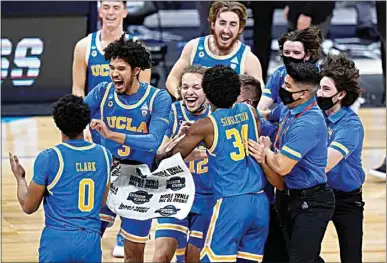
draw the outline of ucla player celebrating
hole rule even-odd
[[[155,236],[155,250],[152,262],[171,262],[171,261],[176,250],[179,263],[181,260],[177,248],[183,251],[187,243],[187,236],[189,236],[188,244],[185,253],[187,262],[200,262],[200,250],[203,245],[203,233],[208,222],[209,224],[209,219],[203,218],[212,216],[207,212],[214,206],[212,190],[209,185],[208,174],[207,158],[201,158],[194,161],[186,162],[187,166],[192,174],[195,184],[195,199],[190,213],[185,219],[181,220],[173,218],[159,218]],[[209,115],[210,111],[206,104],[206,98],[201,85],[206,68],[196,65],[187,67],[183,72],[178,90],[183,100],[173,103],[170,115],[170,124],[163,143],[164,146],[171,138],[179,136],[180,128],[185,129],[186,123],[194,122]]]
[[[229,66],[239,74],[248,74],[258,79],[263,86],[261,65],[257,57],[251,51],[250,47],[237,40],[243,31],[246,24],[247,16],[246,7],[242,4],[238,2],[222,1],[214,1],[209,11],[209,18],[212,34],[207,36],[194,39],[188,42],[184,48],[180,57],[172,69],[167,79],[166,85],[169,92],[174,96],[179,96],[176,93],[182,71],[189,65],[193,65],[197,64],[206,67],[211,67],[219,64]]]
[[[102,257],[99,213],[101,208],[105,203],[109,188],[109,176],[112,163],[112,155],[103,147],[83,140],[83,131],[90,121],[90,108],[83,102],[82,98],[72,95],[66,95],[58,100],[54,106],[53,118],[62,135],[62,143],[39,153],[34,163],[34,173],[31,183],[27,186],[24,169],[21,165],[16,155],[9,153],[11,168],[18,184],[17,196],[24,213],[31,214],[37,211],[44,196],[45,226],[41,236],[39,252],[39,262],[101,262]]]
[[[105,50],[105,57],[109,62],[111,83],[103,82],[91,91],[84,100],[90,105],[92,117],[99,110],[102,119],[93,119],[90,126],[98,131],[103,137],[102,144],[110,150],[114,158],[123,164],[145,164],[152,168],[154,156],[162,141],[167,128],[171,102],[171,98],[167,92],[155,88],[146,83],[138,82],[139,71],[151,68],[151,58],[150,53],[142,43],[136,40],[126,40],[123,36],[118,40],[110,44]],[[149,232],[151,225],[151,220],[134,220],[126,218],[122,218],[121,234],[125,237],[125,261],[142,262],[145,244],[148,239]],[[109,209],[101,212],[101,217],[113,223],[115,215]],[[107,226],[107,222],[102,223],[102,232]]]
[[[123,19],[127,16],[126,1],[100,1],[99,16],[101,20],[102,24],[101,30],[90,34],[86,37],[80,40],[76,45],[74,50],[73,71],[73,94],[84,97],[96,86],[102,82],[110,82],[109,67],[109,63],[104,57],[104,53],[103,49],[109,44],[118,39],[124,34],[123,27]],[[124,257],[123,240],[125,239],[118,233],[116,245],[112,254],[116,257]],[[86,138],[96,143],[101,144],[101,138],[99,134],[96,130],[86,130],[86,136],[92,138]],[[147,69],[140,73],[140,81],[150,82],[151,69]],[[101,114],[98,110],[92,118],[99,119]],[[125,36],[130,39],[131,35]]]
[[[183,158],[189,155],[202,140],[207,148],[210,180],[216,202],[206,237],[204,247],[201,252],[201,261],[228,262],[235,262],[237,258],[250,261],[261,261],[265,243],[268,234],[269,214],[269,202],[263,191],[267,181],[259,164],[248,153],[248,139],[256,141],[260,134],[259,119],[255,109],[244,103],[235,103],[240,93],[241,84],[238,76],[230,67],[216,66],[207,70],[203,78],[202,86],[211,107],[212,112],[210,116],[199,120],[192,124],[185,137],[170,151],[164,154],[164,158],[180,152]]]

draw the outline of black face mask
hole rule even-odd
[[[304,58],[299,59],[291,57],[283,56],[282,57],[283,62],[286,66],[286,64],[293,63],[300,63],[304,62]]]
[[[320,108],[320,109],[325,111],[330,109],[340,101],[340,100],[335,101],[337,102],[333,102],[333,97],[340,93],[339,92],[334,95],[330,97],[317,97],[317,103]]]
[[[298,93],[300,93],[308,90],[304,90],[293,92],[291,92],[283,88],[280,88],[279,91],[279,95],[284,105],[287,105],[292,103],[301,99],[302,98],[299,98],[295,100],[292,95]]]
[[[186,106],[184,102],[183,105],[190,113],[195,114],[196,114],[202,111],[206,108],[206,102],[204,102],[204,103],[200,105],[200,106],[197,110],[193,111],[189,111],[187,106]]]

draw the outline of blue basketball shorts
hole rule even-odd
[[[268,235],[269,225],[269,202],[265,193],[262,190],[260,193],[248,194],[222,198],[218,199],[213,209],[210,223],[206,237],[204,247],[201,251],[201,262],[236,262],[237,258],[253,261],[262,261],[265,243]]]
[[[41,235],[39,251],[39,262],[102,262],[101,238],[100,233],[83,229],[71,231],[67,230],[59,230],[48,227],[45,227]]]

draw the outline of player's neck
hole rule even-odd
[[[328,110],[325,111],[325,112],[328,117],[331,116],[336,113],[341,109],[341,105],[342,104],[338,103],[337,104],[333,106],[333,107]]]
[[[136,80],[134,81],[133,82],[130,88],[127,92],[126,94],[128,95],[132,95],[138,92],[139,89],[141,84],[140,83],[140,82]]]
[[[66,135],[62,132],[61,131],[62,142],[64,142],[70,140],[84,140],[84,137],[82,132],[80,135],[73,137],[70,138],[70,137]]]
[[[100,37],[101,35],[101,40],[108,42],[113,42],[120,38],[124,32],[123,33],[122,27],[112,28],[106,27],[102,27]]]

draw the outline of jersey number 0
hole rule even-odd
[[[94,207],[94,181],[91,179],[87,178],[80,180],[79,186],[79,190],[78,207],[80,211],[85,212],[90,212]],[[86,199],[86,188],[88,188],[88,193]]]

